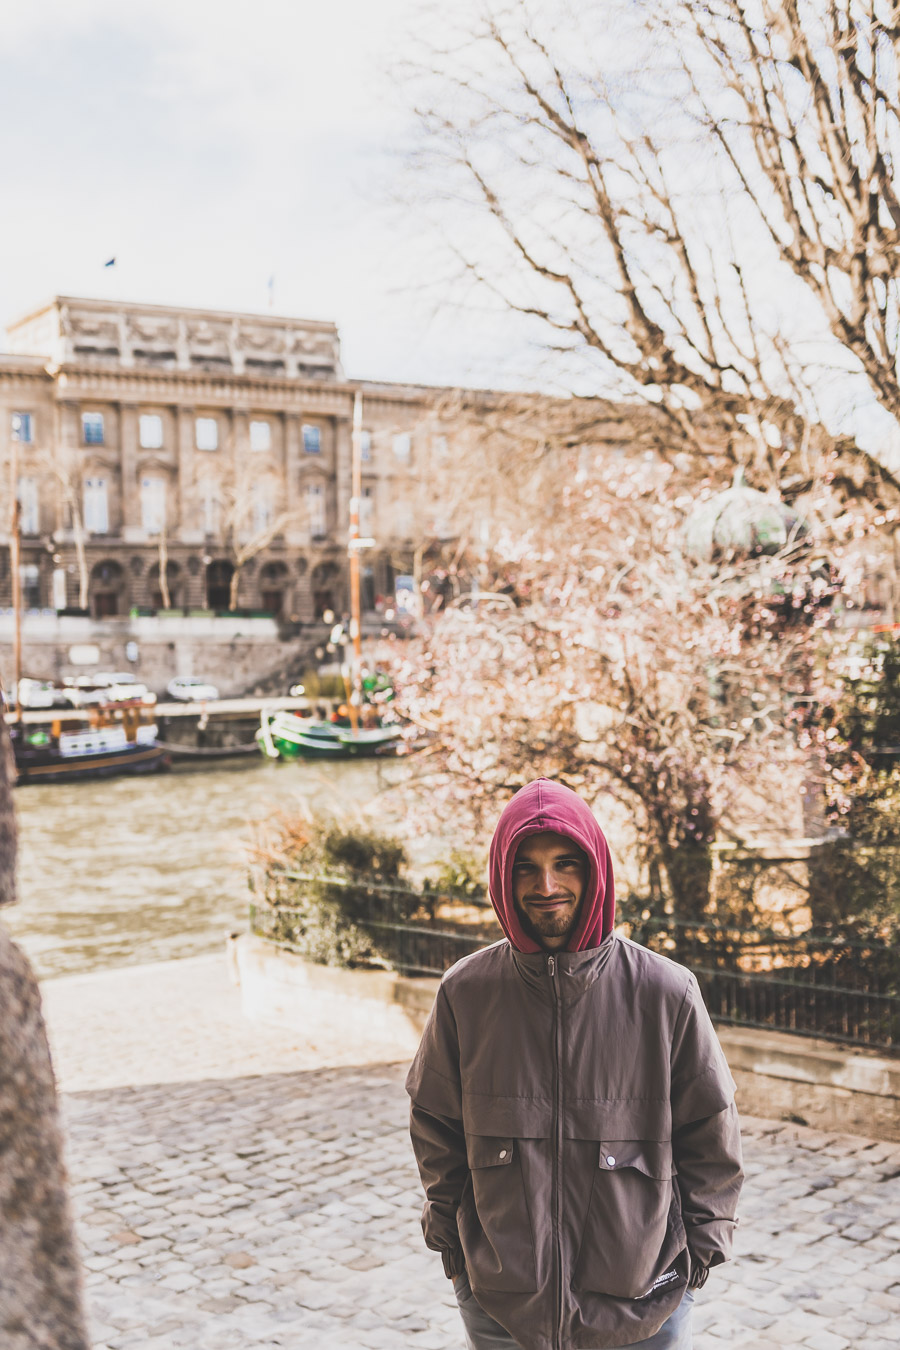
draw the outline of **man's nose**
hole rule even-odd
[[[554,871],[550,866],[545,868],[540,868],[537,876],[535,890],[540,894],[549,896],[555,893],[557,889],[557,884]]]

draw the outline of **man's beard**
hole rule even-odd
[[[543,938],[553,938],[568,937],[575,928],[580,912],[580,905],[559,913],[549,912],[538,916],[534,919],[526,910],[523,904],[516,907],[520,923],[524,931],[541,946]]]

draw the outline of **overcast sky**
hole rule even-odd
[[[335,320],[341,331],[345,369],[352,376],[437,383],[476,383],[502,377],[496,335],[468,303],[436,312],[431,293],[428,244],[412,232],[402,210],[390,204],[410,123],[385,74],[428,9],[422,0],[77,0],[1,0],[0,161],[3,207],[0,213],[0,326],[57,293],[256,311],[269,309],[268,279],[273,276],[275,313]]]
[[[0,327],[57,293],[250,311],[269,310],[269,277],[274,277],[273,309],[277,314],[334,320],[341,330],[344,370],[354,378],[503,387],[562,387],[546,353],[546,337],[498,313],[489,298],[448,280],[448,258],[434,232],[447,222],[443,200],[422,214],[396,204],[411,182],[402,170],[404,149],[413,141],[413,119],[391,75],[413,42],[450,14],[458,19],[480,0],[216,0],[0,0],[0,250]],[[897,448],[897,426],[873,405],[871,390],[857,377],[833,381],[831,418],[879,449]],[[583,386],[575,376],[571,388],[603,393],[594,370]]]

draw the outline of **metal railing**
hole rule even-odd
[[[899,1052],[900,1048],[900,948],[885,935],[852,936],[840,929],[819,928],[795,935],[664,918],[645,919],[625,906],[621,916],[626,931],[641,943],[687,966],[696,976],[714,1022],[775,1030]]]
[[[900,946],[883,934],[849,935],[843,930],[819,928],[796,936],[652,915],[637,901],[624,901],[619,908],[618,922],[624,934],[688,967],[696,975],[713,1021],[828,1039],[900,1053]],[[458,960],[503,936],[489,909],[477,923],[457,924],[447,917],[445,895],[397,885],[365,883],[304,873],[279,871],[278,880],[323,887],[333,902],[336,898],[347,921],[370,938],[372,951],[365,964],[385,966],[409,976],[439,976]],[[256,901],[250,908],[250,931],[290,949],[302,950],[290,937],[310,910]]]
[[[445,893],[395,884],[362,882],[341,877],[278,869],[268,874],[280,880],[315,886],[331,899],[340,898],[347,922],[368,935],[377,953],[367,964],[387,966],[401,974],[418,977],[439,977],[457,961],[504,936],[489,907],[483,908],[484,921],[470,924],[447,924],[437,911],[448,898]],[[285,934],[291,932],[292,921],[303,920],[309,911],[279,904],[271,905],[259,901],[250,904],[250,931],[290,949],[299,949]]]

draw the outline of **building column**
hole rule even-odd
[[[127,542],[143,538],[139,488],[137,476],[138,442],[138,415],[136,407],[119,403],[118,408],[120,448],[120,485],[122,505],[122,535]]]
[[[285,413],[283,417],[283,438],[284,444],[283,467],[285,486],[285,509],[292,517],[285,530],[285,540],[289,548],[303,548],[308,542],[308,528],[303,512],[305,502],[301,491],[300,452],[301,424],[299,414]]]
[[[236,482],[242,482],[241,470],[246,466],[250,456],[249,425],[249,416],[246,410],[235,409],[231,413],[231,433],[233,442],[234,469]]]
[[[185,541],[195,535],[202,537],[202,521],[193,518],[196,510],[194,475],[194,442],[195,436],[194,423],[195,411],[193,407],[175,406],[173,410],[176,440],[177,505],[178,515],[177,522],[178,536]]]
[[[307,566],[302,575],[297,575],[294,587],[293,607],[300,620],[306,623],[312,622],[314,618],[314,611],[311,582],[311,567]]]
[[[349,509],[352,481],[352,427],[350,418],[341,416],[334,419],[334,489],[336,497],[333,520],[334,538],[339,545],[345,546],[349,535]]]
[[[67,521],[67,510],[64,500],[67,491],[74,497],[80,511],[82,507],[83,484],[82,479],[79,408],[75,402],[60,401],[57,406],[58,430],[55,457],[55,469],[61,490],[56,492],[57,512],[57,529],[63,530],[71,527],[71,523]]]
[[[205,603],[205,571],[202,561],[203,552],[199,551],[185,558],[183,565],[184,585],[184,603],[187,608],[202,608]]]

